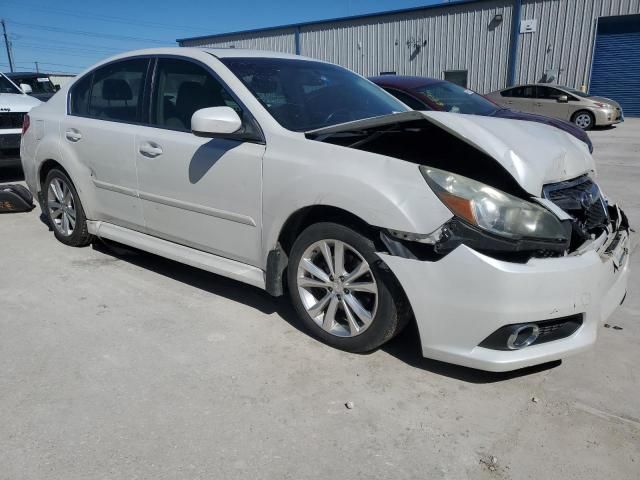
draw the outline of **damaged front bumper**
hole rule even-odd
[[[420,334],[423,355],[429,358],[489,371],[507,371],[556,360],[587,349],[595,342],[599,325],[609,317],[625,297],[629,272],[630,235],[628,227],[618,224],[620,228],[606,233],[587,243],[570,255],[552,258],[531,258],[525,263],[510,262],[490,257],[463,244],[436,261],[425,261],[384,253],[378,253],[401,283],[412,307]],[[479,346],[485,339],[502,327],[515,324],[532,324],[565,317],[574,317],[579,314],[582,320],[581,325],[568,337],[532,345],[516,350],[486,348]]]

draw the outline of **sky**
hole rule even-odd
[[[77,73],[96,62],[122,51],[158,46],[176,46],[175,39],[180,38],[287,24],[441,3],[445,0],[326,0],[316,1],[294,0],[259,1],[239,0],[227,1],[211,0],[69,0],[0,0],[0,17],[5,20],[17,71],[34,71],[39,61],[39,71]],[[0,45],[0,71],[10,71],[3,40]]]

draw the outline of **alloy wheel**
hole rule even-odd
[[[361,334],[371,325],[377,311],[379,291],[376,281],[368,262],[353,247],[342,241],[329,239],[315,242],[306,249],[300,260],[297,271],[297,288],[303,305],[310,317],[325,331],[338,337],[351,337]]]
[[[58,232],[64,236],[71,236],[74,231],[76,223],[76,216],[75,201],[72,190],[64,179],[55,177],[50,181],[47,193],[47,205],[50,217],[54,227]]]
[[[586,129],[590,127],[592,122],[591,116],[589,114],[583,113],[577,116],[575,120],[575,124],[582,129]]]

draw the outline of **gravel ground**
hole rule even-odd
[[[39,220],[36,212],[0,216],[2,243],[0,255],[0,479],[284,479],[371,478],[580,479],[640,479],[640,263],[637,248],[632,256],[633,269],[628,298],[608,323],[623,329],[602,328],[595,349],[562,362],[509,374],[487,374],[420,358],[414,332],[410,329],[383,349],[367,355],[355,355],[333,350],[309,338],[299,327],[285,301],[276,301],[259,290],[144,253],[112,252],[104,248],[73,249],[58,243]],[[619,127],[591,132],[602,185],[608,195],[623,204],[633,224],[640,220],[640,119],[630,119]],[[5,170],[0,181],[12,180],[19,172]]]

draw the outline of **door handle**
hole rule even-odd
[[[162,154],[163,152],[162,148],[158,145],[150,142],[146,142],[139,146],[139,152],[144,156],[150,158],[154,158]]]
[[[74,129],[67,129],[65,133],[65,137],[70,141],[75,143],[79,141],[82,137],[82,135],[78,130]]]

